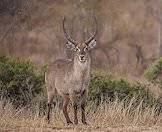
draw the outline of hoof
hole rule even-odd
[[[50,124],[50,120],[46,119],[47,124]]]
[[[78,122],[73,123],[76,125],[78,125]]]
[[[75,120],[74,123],[76,126],[78,124],[78,120]]]
[[[66,123],[68,124],[66,125],[70,125],[74,123],[70,121]]]
[[[88,125],[88,124],[85,120],[83,123],[82,121],[83,125]]]

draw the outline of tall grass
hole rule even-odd
[[[151,106],[143,107],[143,100],[137,105],[133,105],[135,101],[136,103],[137,98],[133,97],[130,101],[123,100],[121,101],[117,98],[112,102],[107,100],[102,103],[95,109],[93,104],[88,104],[87,109],[88,127],[84,126],[84,128],[107,128],[111,126],[152,126],[161,125],[162,116],[161,115],[157,115],[157,110],[155,106]],[[37,105],[35,105],[28,107],[24,108],[14,109],[10,103],[7,103],[4,107],[3,105],[3,101],[1,101],[0,104],[0,116],[1,114],[0,123],[0,128],[15,128],[19,129],[34,128],[38,128],[43,130],[45,128],[54,128],[58,129],[61,128],[65,128],[66,125],[64,117],[60,108],[59,108],[57,104],[56,106],[53,110],[51,116],[52,119],[50,124],[47,124],[45,116],[40,116],[37,112],[39,108]],[[73,121],[73,113],[71,107],[69,107],[70,116]],[[79,116],[79,120],[81,118],[80,114]]]

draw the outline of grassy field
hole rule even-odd
[[[89,125],[85,126],[80,123],[76,126],[73,125],[67,126],[64,119],[63,114],[60,108],[56,105],[55,109],[53,109],[52,115],[52,119],[50,124],[47,124],[45,116],[43,115],[40,116],[38,112],[39,111],[37,106],[32,106],[28,108],[22,108],[15,110],[12,105],[8,103],[4,108],[3,106],[3,102],[1,102],[0,109],[0,116],[1,114],[0,123],[0,131],[30,131],[37,132],[41,131],[45,132],[54,131],[52,132],[59,131],[88,131],[86,132],[93,131],[114,131],[127,132],[125,131],[132,132],[130,131],[135,132],[148,131],[153,132],[153,131],[157,132],[162,130],[162,115],[156,115],[156,110],[154,106],[150,107],[142,107],[143,103],[143,101],[137,106],[133,106],[133,102],[137,99],[133,98],[132,99],[128,105],[124,105],[124,101],[118,101],[118,99],[112,102],[108,101],[103,103],[97,108],[93,105],[88,105],[86,110],[87,112],[88,124]],[[73,119],[72,110],[70,106],[69,109],[71,119]],[[79,114],[79,118],[80,120],[80,116]]]

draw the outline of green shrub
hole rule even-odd
[[[156,81],[157,77],[161,74],[162,68],[162,58],[161,58],[156,61],[148,68],[146,70],[144,73],[144,75],[148,80],[153,82]]]
[[[142,100],[147,104],[153,105],[155,102],[155,100],[150,93],[146,90],[146,86],[141,84],[137,82],[138,83],[130,83],[127,81],[123,79],[113,79],[113,77],[109,75],[107,75],[100,73],[96,72],[98,73],[93,73],[91,79],[89,95],[89,100],[97,102],[97,104],[104,100],[105,100],[108,98],[113,101],[116,97],[120,100],[125,100],[123,99],[129,100],[133,98],[134,97],[136,97],[139,102]]]
[[[42,85],[43,87],[44,81],[43,76],[35,71],[35,67],[32,63],[28,61],[24,61],[19,59],[15,59],[4,57],[0,57],[0,95],[1,99],[7,100],[11,101],[13,105],[18,106],[20,106],[25,105],[31,101],[33,97],[37,96],[42,90]]]
[[[46,70],[48,66],[44,66],[41,71],[42,72],[35,71],[36,67],[29,61],[24,61],[19,59],[15,59],[4,57],[0,57],[0,95],[1,99],[9,100],[13,105],[18,106],[23,106],[27,105],[30,106],[30,103],[34,102],[35,103],[39,102],[40,106],[40,107],[45,108],[43,107],[46,106],[47,99],[46,101],[46,94],[42,87],[44,87],[44,73]],[[91,80],[89,92],[89,96],[88,98],[89,102],[95,102],[98,104],[102,101],[107,100],[108,97],[112,102],[117,96],[119,100],[123,100],[124,99],[129,100],[134,97],[137,97],[137,99],[140,103],[142,99],[146,104],[154,104],[154,99],[145,88],[146,86],[139,83],[130,83],[126,80],[122,79],[115,79],[111,76],[100,72],[93,72],[91,75]]]

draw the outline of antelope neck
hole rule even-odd
[[[78,58],[76,57],[74,57],[73,64],[74,75],[76,73],[77,74],[81,72],[85,72],[90,69],[91,58],[89,56],[87,59],[84,63],[80,62]]]

